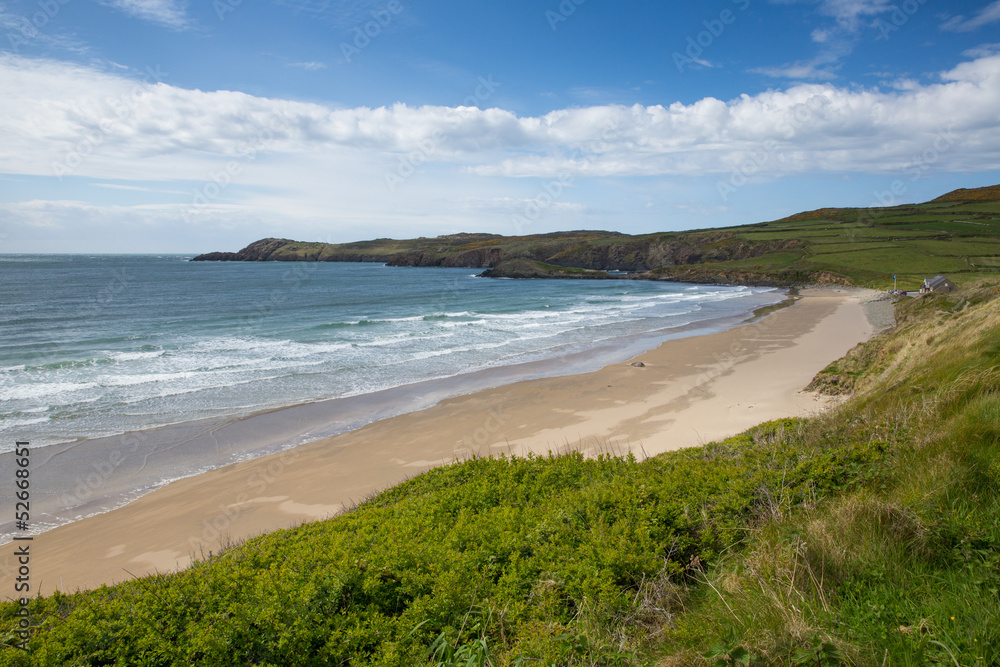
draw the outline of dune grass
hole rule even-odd
[[[1000,449],[1000,305],[994,299],[998,286],[995,280],[951,297],[931,296],[901,305],[899,330],[870,342],[826,372],[835,376],[856,370],[859,394],[836,412],[811,421],[810,428],[839,429],[847,419],[874,438],[892,443],[883,477],[810,508],[783,507],[757,528],[744,549],[714,563],[702,585],[694,589],[686,612],[668,633],[662,664],[695,664],[712,660],[716,664],[989,665],[1000,662],[1000,464],[996,455]]]

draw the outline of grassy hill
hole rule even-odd
[[[623,278],[606,274],[607,270],[629,272],[628,279],[678,280],[692,282],[782,285],[806,283],[845,283],[880,288],[890,287],[895,274],[901,289],[917,289],[925,279],[942,273],[958,284],[1000,274],[1000,185],[985,188],[956,190],[928,203],[874,209],[830,208],[801,213],[776,221],[727,228],[630,236],[614,232],[580,231],[513,237],[484,234],[463,234],[398,241],[387,239],[344,244],[305,243],[282,239],[263,239],[236,253],[208,253],[197,260],[298,261],[377,261],[399,266],[466,266],[492,269],[484,275],[504,277]]]
[[[767,273],[798,271],[804,273],[828,272],[832,276],[843,276],[854,284],[881,287],[890,286],[892,275],[896,275],[901,289],[917,289],[925,278],[944,273],[958,284],[997,274],[1000,263],[1000,186],[975,190],[957,190],[928,203],[875,209],[823,209],[799,214],[777,221],[731,229],[740,237],[752,241],[792,238],[799,239],[801,246],[793,250],[729,264]]]
[[[981,201],[995,201],[1000,200],[1000,185],[994,185],[985,187],[972,189],[960,188],[935,199],[932,203],[941,202],[958,202]]]
[[[824,416],[765,423],[729,440],[648,459],[562,457],[473,460],[435,469],[374,497],[343,516],[256,538],[176,574],[149,577],[90,592],[59,593],[29,602],[30,650],[0,649],[0,665],[659,665],[988,665],[1000,662],[1000,369],[1000,279],[968,284],[958,293],[909,299],[898,305],[896,331],[874,338],[823,372],[817,383],[840,391],[847,376],[855,396]],[[19,604],[0,604],[0,634],[8,645],[17,642]]]

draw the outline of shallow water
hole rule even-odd
[[[0,451],[9,451],[18,439],[32,442],[36,527],[50,527],[122,504],[170,480],[358,427],[373,420],[432,405],[444,397],[528,378],[590,370],[648,349],[669,337],[716,330],[742,320],[754,309],[782,300],[777,290],[628,281],[520,281],[479,279],[473,269],[393,268],[375,264],[297,263],[192,263],[180,256],[0,256]],[[9,455],[0,456],[0,475],[8,475]]]

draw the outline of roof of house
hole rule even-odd
[[[925,280],[925,284],[929,287],[933,288],[944,285],[948,284],[950,281],[943,276],[938,275],[934,278]]]

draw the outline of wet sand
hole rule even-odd
[[[444,400],[430,408],[374,422],[360,429],[174,482],[118,509],[65,525],[35,536],[31,549],[33,593],[47,594],[108,584],[154,572],[167,572],[188,566],[192,558],[253,535],[328,517],[372,494],[432,467],[472,456],[558,452],[576,448],[588,454],[631,451],[641,457],[724,438],[768,419],[809,414],[824,408],[827,401],[801,391],[819,370],[874,333],[861,301],[867,296],[858,290],[806,289],[798,301],[755,322],[713,334],[669,341],[627,362],[614,364],[590,373],[529,380]],[[6,554],[0,560],[0,590],[13,592],[13,558]]]

